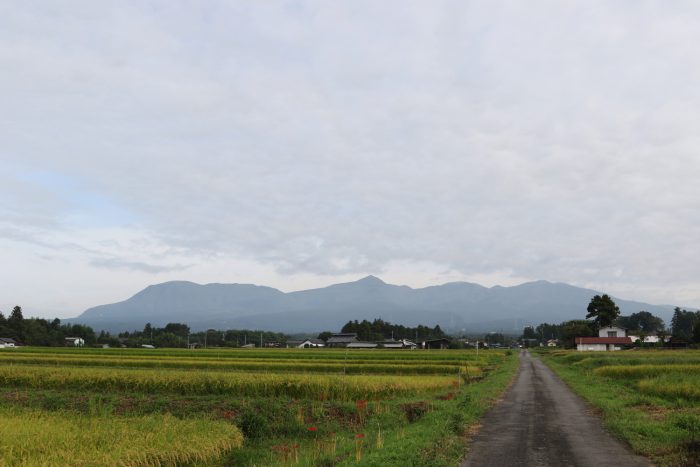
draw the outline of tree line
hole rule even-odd
[[[358,320],[348,321],[341,329],[341,333],[356,333],[359,341],[381,341],[393,338],[397,340],[402,339],[414,340],[421,339],[429,340],[443,338],[447,337],[438,324],[432,328],[423,325],[419,325],[415,327],[409,327],[388,322],[381,319],[375,319],[371,322],[365,319],[358,323]],[[323,338],[323,333],[318,337]]]
[[[63,346],[66,337],[78,337],[84,339],[86,345],[96,344],[96,335],[91,327],[78,324],[62,324],[60,319],[49,320],[38,318],[24,318],[21,306],[15,306],[7,318],[0,311],[0,337],[11,338],[22,344],[38,346]]]

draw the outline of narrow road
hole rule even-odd
[[[532,358],[529,352],[523,350],[520,356],[521,362],[515,382],[498,405],[489,411],[481,421],[482,427],[470,444],[468,454],[461,467],[541,466],[605,466],[626,467],[651,465],[650,461],[634,454],[624,445],[607,432],[600,421],[590,414],[590,408],[577,396],[548,368],[538,359]]]

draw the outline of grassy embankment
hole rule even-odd
[[[24,349],[0,352],[0,417],[26,419],[23,437],[0,435],[0,463],[15,465],[18,458],[60,463],[63,458],[93,459],[91,465],[319,465],[454,465],[464,453],[464,433],[507,385],[517,366],[517,358],[502,352],[434,351],[335,351],[311,349],[238,351],[232,350],[183,351],[175,350],[67,349]]]
[[[634,450],[661,465],[677,466],[700,465],[700,351],[675,351],[633,350],[607,353],[565,351],[541,352],[540,356],[571,388],[599,410],[607,427],[617,436],[629,443]]]

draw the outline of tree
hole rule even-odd
[[[672,324],[671,331],[673,338],[686,341],[691,341],[693,337],[693,328],[700,318],[700,312],[694,312],[683,309],[683,310],[677,307],[674,310],[674,314],[671,322]]]
[[[592,328],[592,323],[585,320],[571,320],[561,324],[559,332],[561,341],[565,347],[575,347],[575,338],[580,337],[586,337],[594,335],[594,331]]]
[[[317,339],[320,339],[324,341],[324,342],[328,340],[333,334],[333,333],[329,331],[325,331],[318,334]]]
[[[617,320],[618,325],[627,329],[640,332],[638,333],[647,335],[657,333],[665,327],[663,319],[654,315],[647,311],[639,311],[641,312],[631,314],[630,316],[620,316]]]
[[[592,298],[587,308],[587,312],[586,319],[593,318],[593,323],[595,327],[599,329],[603,327],[612,325],[620,314],[619,308],[607,294],[601,296],[597,295]]]

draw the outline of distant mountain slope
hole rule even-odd
[[[273,288],[246,284],[198,284],[183,281],[169,282],[150,286],[125,301],[91,308],[70,321],[89,325],[97,330],[104,329],[112,332],[139,329],[148,321],[159,327],[171,322],[187,322],[194,329],[256,328],[284,332],[313,332],[338,329],[349,320],[373,319],[379,317],[385,320],[406,325],[438,325],[450,331],[483,332],[493,331],[520,332],[525,324],[556,323],[570,319],[584,319],[588,302],[598,292],[561,283],[538,281],[511,287],[484,287],[474,283],[457,282],[417,289],[387,284],[372,275],[357,281],[333,285],[323,288],[286,293]],[[673,306],[658,305],[615,299],[623,314],[645,310],[662,317],[668,324]]]

